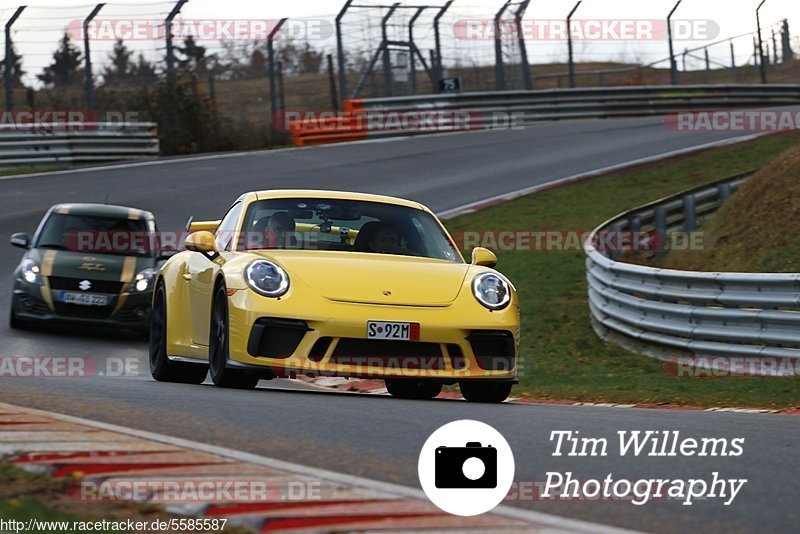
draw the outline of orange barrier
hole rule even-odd
[[[362,140],[366,139],[368,130],[362,116],[363,100],[345,100],[343,107],[343,112],[339,116],[314,119],[295,120],[290,123],[289,129],[293,145],[299,147]]]

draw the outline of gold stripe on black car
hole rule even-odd
[[[130,256],[125,258],[124,264],[120,276],[120,282],[122,282],[122,286],[116,306],[112,313],[112,315],[117,313],[124,305],[128,296],[127,290],[129,285],[133,280],[136,273],[136,266],[137,262],[135,257]]]
[[[49,277],[52,276],[54,263],[58,252],[54,250],[48,250],[44,253],[41,265],[41,276],[42,280],[41,293],[43,301],[47,304],[49,308],[53,311],[55,310],[49,283]]]

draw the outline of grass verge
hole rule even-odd
[[[585,256],[581,250],[560,252],[498,252],[499,269],[513,281],[519,292],[522,304],[521,377],[514,394],[541,399],[557,399],[590,402],[641,403],[705,406],[736,406],[781,409],[800,405],[800,381],[793,379],[753,378],[712,379],[676,377],[667,372],[663,362],[634,354],[600,340],[591,327],[587,299]],[[774,136],[614,173],[581,183],[546,191],[472,214],[452,219],[446,223],[450,231],[590,231],[615,215],[642,204],[764,165],[781,153],[800,142],[800,134]]]

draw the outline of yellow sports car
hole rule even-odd
[[[415,202],[374,195],[301,190],[253,192],[240,197],[220,222],[190,222],[184,251],[171,258],[158,273],[155,287],[150,345],[150,368],[155,380],[201,384],[209,370],[216,386],[245,389],[254,388],[259,380],[300,375],[383,379],[392,396],[416,399],[436,398],[444,385],[458,384],[467,401],[503,402],[516,381],[520,327],[518,299],[513,285],[493,268],[498,260],[490,250],[475,249],[471,264],[466,263],[444,227],[430,210]]]

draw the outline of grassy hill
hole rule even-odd
[[[763,167],[715,215],[704,223],[699,230],[704,234],[704,250],[689,252],[673,252],[657,265],[665,267],[686,270],[744,272],[800,272],[800,139],[794,146]]]

